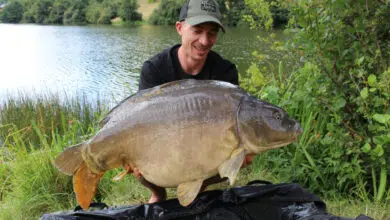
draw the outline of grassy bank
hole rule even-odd
[[[77,205],[72,187],[72,178],[64,175],[54,168],[52,164],[53,159],[66,147],[86,139],[95,133],[98,128],[97,123],[107,110],[100,102],[90,104],[83,98],[72,100],[61,101],[55,96],[49,96],[33,99],[24,96],[20,99],[9,99],[6,103],[2,103],[0,109],[0,132],[1,136],[0,155],[0,219],[37,219],[43,214],[63,210],[71,210]],[[106,203],[111,206],[133,204],[147,201],[150,194],[142,185],[137,182],[133,176],[129,176],[118,182],[112,182],[112,178],[122,170],[118,169],[107,172],[99,185],[99,189],[95,199]],[[331,214],[351,217],[355,217],[362,213],[378,219],[385,219],[390,216],[390,208],[389,204],[364,201],[354,198],[337,196],[325,198]],[[257,157],[252,166],[244,169],[240,172],[238,181],[235,185],[245,185],[249,180],[264,179],[276,183],[284,180],[283,178],[271,176],[264,168],[262,157]],[[227,183],[212,186],[211,189],[228,187]],[[168,192],[170,198],[175,197],[175,189]]]

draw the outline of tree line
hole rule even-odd
[[[8,2],[6,6],[0,11],[0,17],[2,22],[7,23],[26,23],[49,24],[110,24],[112,18],[119,17],[125,21],[137,21],[142,20],[142,15],[137,10],[139,6],[136,0],[14,0]]]
[[[137,0],[44,0],[13,0],[8,2],[5,8],[0,11],[0,21],[4,23],[26,23],[49,24],[110,24],[112,19],[118,17],[125,21],[138,21],[142,20],[142,16],[137,10],[139,7]],[[223,23],[227,26],[236,26],[244,21],[242,18],[246,15],[250,15],[256,17],[252,9],[246,5],[245,0],[217,0],[220,5],[220,10],[223,16]],[[150,23],[156,25],[171,25],[175,23],[179,16],[181,8],[186,0],[161,0],[158,8],[152,14],[149,20]],[[286,24],[288,20],[288,10],[284,8],[273,6],[271,9],[274,20],[274,26],[278,26]],[[0,3],[6,3],[8,0],[0,0]],[[267,0],[271,3],[276,0]]]

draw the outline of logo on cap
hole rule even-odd
[[[214,1],[210,0],[202,0],[201,3],[201,10],[208,12],[216,13],[217,9]]]

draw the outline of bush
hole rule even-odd
[[[185,0],[162,0],[159,5],[157,9],[155,9],[149,19],[149,23],[153,24],[154,25],[172,25],[176,23],[179,19],[180,11],[185,2]]]
[[[263,85],[257,95],[287,109],[303,123],[305,132],[298,145],[275,152],[269,152],[262,158],[265,164],[275,175],[287,177],[286,179],[299,181],[314,190],[326,194],[333,193],[358,196],[363,199],[385,200],[386,191],[390,195],[390,190],[386,184],[390,176],[390,112],[389,108],[390,86],[390,24],[386,21],[386,14],[390,9],[390,2],[372,1],[359,1],[359,5],[353,1],[325,1],[321,2],[304,0],[291,5],[290,34],[294,35],[293,40],[284,48],[305,60],[305,65],[286,77],[273,77],[272,83],[261,78],[267,70],[254,66],[251,71],[258,74],[256,78]],[[263,20],[251,26],[270,26],[269,7],[259,8],[254,5],[268,6],[262,0],[246,0],[259,17]],[[253,76],[246,76],[243,85],[253,90],[260,87],[251,84]],[[258,58],[263,56],[256,54]]]
[[[4,23],[18,23],[22,20],[23,16],[23,10],[24,12],[23,6],[20,2],[16,1],[8,4],[2,9],[1,17],[1,21]]]
[[[136,0],[123,0],[120,9],[119,7],[118,15],[125,21],[138,21],[142,20],[142,16],[141,14],[137,12],[137,10],[139,7]]]

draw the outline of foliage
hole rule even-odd
[[[49,15],[52,8],[52,1],[50,0],[37,0],[33,5],[32,11],[35,19],[34,19],[36,23],[41,24],[47,23],[47,21],[46,20]]]
[[[149,19],[149,23],[153,24],[154,25],[170,25],[175,24],[177,20],[178,21],[180,13],[180,11],[182,7],[186,1],[184,0],[161,0],[161,1],[157,9],[155,9]]]
[[[74,0],[70,6],[66,11],[65,9],[63,23],[66,24],[79,24],[86,23],[86,19],[85,16],[88,5],[88,0]]]
[[[1,21],[7,23],[17,23],[22,22],[27,23],[50,24],[83,24],[87,23],[98,24],[110,24],[112,19],[117,16],[121,16],[123,20],[130,21],[137,21],[142,19],[141,14],[136,11],[138,7],[136,0],[112,0],[114,1],[106,0],[15,0],[9,5],[15,4],[22,5],[17,10],[9,14],[13,18],[13,17],[22,15],[23,19],[14,19],[10,20],[7,12],[7,17],[0,17]]]
[[[52,24],[62,24],[64,19],[64,16],[66,9],[70,7],[70,2],[67,0],[58,0],[54,1],[51,9],[47,19],[46,20],[47,23]]]
[[[242,19],[243,15],[248,14],[250,13],[246,5],[244,0],[239,0],[237,1],[228,1],[227,0],[225,4],[219,4],[222,5],[226,5],[226,9],[224,11],[222,6],[221,8],[221,12],[223,16],[222,22],[227,25],[230,26],[237,26],[240,22]]]
[[[305,131],[298,144],[278,151],[266,153],[263,157],[264,167],[272,167],[275,175],[287,177],[287,181],[295,180],[307,185],[313,190],[326,194],[339,193],[357,196],[362,199],[385,200],[390,191],[386,184],[389,178],[390,162],[390,112],[389,108],[390,84],[389,78],[390,50],[390,24],[384,22],[390,7],[390,2],[378,1],[311,1],[301,0],[289,5],[291,13],[290,34],[294,35],[293,40],[285,47],[281,47],[276,44],[274,48],[301,56],[301,60],[306,62],[304,66],[284,77],[277,77],[285,74],[282,69],[270,78],[265,77],[270,69],[266,67],[260,67],[255,63],[248,72],[258,74],[243,77],[243,85],[258,96],[284,107],[301,121]],[[261,20],[256,20],[246,17],[253,27],[270,27],[270,6],[262,0],[245,0]],[[254,52],[258,64],[266,56]],[[255,7],[260,4],[264,7]]]
[[[254,16],[254,12],[251,8],[246,6],[246,1],[244,0],[227,1],[223,0],[217,0],[222,17],[222,23],[227,26],[236,26],[242,23],[242,17],[245,15],[250,16]],[[153,13],[149,21],[151,24],[158,25],[171,25],[175,24],[178,19],[180,11],[186,0],[162,0],[159,6]],[[276,20],[275,25],[283,24],[287,24],[287,17],[288,11],[279,4],[273,3],[272,6],[271,11]],[[276,1],[274,0],[268,0],[271,1]]]
[[[1,12],[1,21],[5,23],[18,23],[22,20],[23,14],[23,7],[21,3],[19,2],[11,2],[4,7]]]
[[[110,24],[111,16],[112,13],[109,8],[107,8],[103,7],[103,4],[97,1],[91,1],[93,2],[89,4],[86,10],[86,20],[88,23],[95,24]]]
[[[136,0],[124,0],[118,12],[119,15],[123,20],[128,21],[138,21],[142,20],[142,16],[141,14],[137,12],[137,10],[139,7]]]

